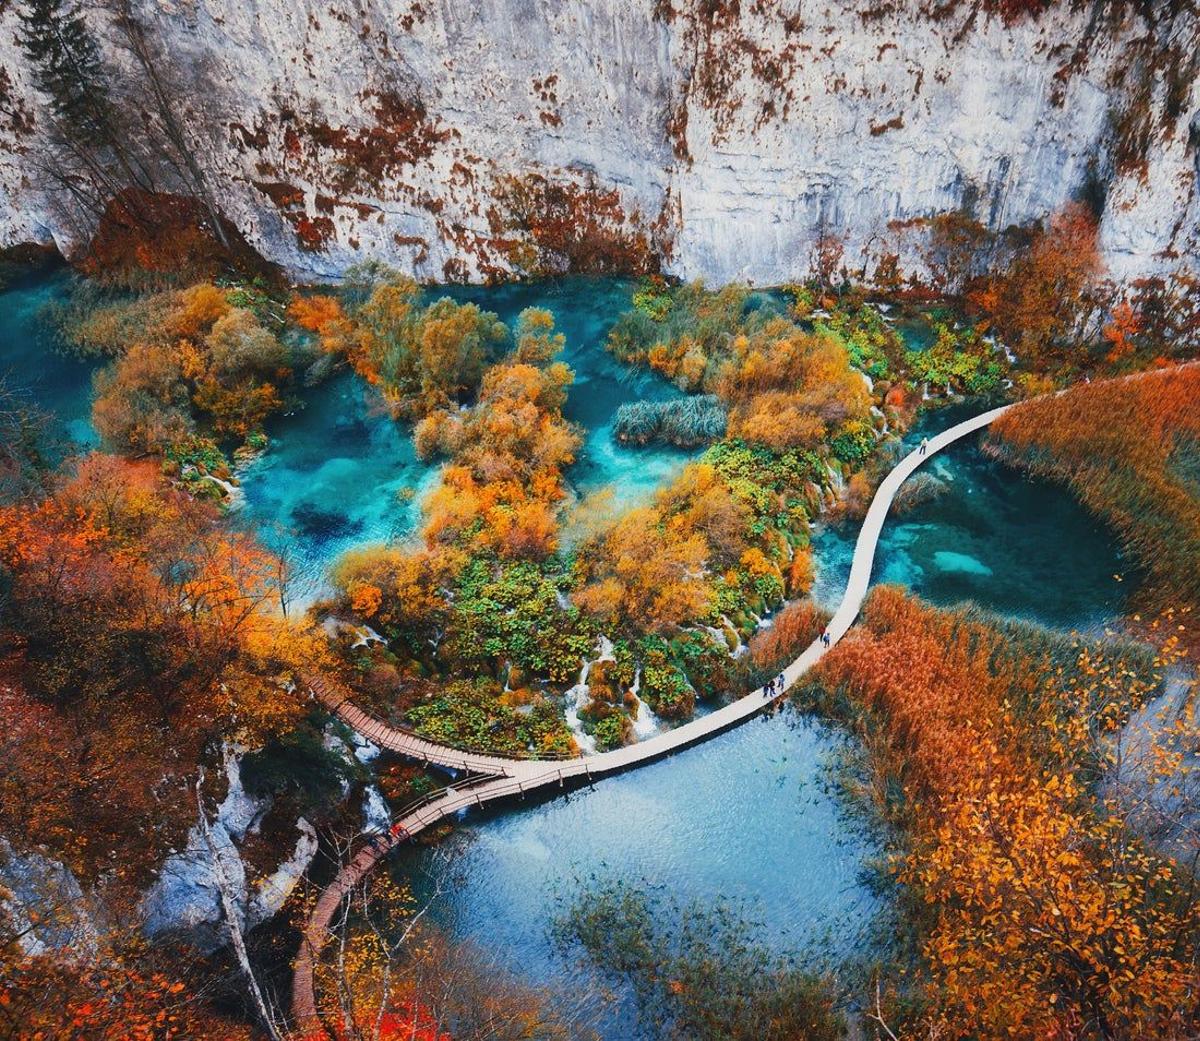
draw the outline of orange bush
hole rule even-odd
[[[1104,738],[1153,693],[1162,674],[1136,672],[1125,658],[1081,645],[1071,668],[1054,667],[1047,648],[963,615],[929,608],[885,586],[868,601],[865,626],[851,632],[818,667],[819,681],[862,713],[856,717],[873,760],[875,800],[905,835],[892,864],[899,880],[933,916],[922,937],[919,988],[924,1004],[914,1031],[943,1038],[1182,1037],[1200,1010],[1193,981],[1200,912],[1179,871],[1130,834],[1113,803],[1096,804],[1092,784],[1106,756]]]
[[[1070,204],[1051,218],[1047,226],[1036,230],[1028,248],[1018,256],[1006,273],[992,277],[970,294],[971,303],[992,320],[1023,361],[1036,365],[1044,361],[1048,353],[1067,339],[1090,304],[1085,291],[1102,271],[1097,242],[1098,228],[1095,218],[1080,204]]]

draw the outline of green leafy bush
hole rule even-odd
[[[449,682],[431,700],[408,709],[407,722],[422,736],[446,745],[517,757],[535,756],[549,753],[564,754],[574,749],[573,739],[557,706],[543,698],[536,699],[527,715],[501,701],[503,690],[495,680],[479,678]]]
[[[876,444],[875,432],[868,423],[858,420],[852,420],[842,426],[832,439],[830,445],[833,455],[840,461],[846,464],[856,471],[862,468],[874,451]]]

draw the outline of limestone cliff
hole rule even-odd
[[[1116,0],[930,4],[911,0],[847,0],[841,4],[762,0],[140,0],[135,9],[171,69],[184,126],[225,216],[264,254],[300,277],[334,277],[357,258],[380,256],[426,280],[481,279],[515,271],[664,269],[686,277],[780,282],[806,273],[821,235],[841,236],[850,266],[872,266],[892,253],[907,270],[922,269],[929,217],[959,213],[995,232],[1039,220],[1069,200],[1085,196],[1102,210],[1101,243],[1113,276],[1129,279],[1196,263],[1200,226],[1197,180],[1200,109],[1196,15],[1188,0],[1137,5]],[[88,233],[88,224],[45,190],[42,103],[17,42],[16,0],[0,4],[0,244],[53,240],[68,251]],[[110,62],[127,65],[103,6],[89,15]]]

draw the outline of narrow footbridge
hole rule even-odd
[[[760,688],[707,715],[643,741],[600,754],[552,761],[512,759],[475,754],[443,746],[386,724],[351,704],[346,697],[315,678],[308,680],[314,695],[353,729],[377,745],[431,764],[466,772],[466,778],[401,811],[388,831],[374,834],[322,892],[308,920],[293,974],[292,1012],[302,1037],[321,1036],[323,1032],[315,1000],[314,965],[330,936],[329,929],[344,899],[394,847],[460,810],[584,780],[589,781],[666,756],[733,727],[762,712],[816,664],[827,649],[818,638],[783,670],[784,688],[769,696]],[[858,535],[851,570],[840,606],[827,627],[832,647],[856,621],[868,590],[877,545],[889,508],[900,486],[925,460],[956,441],[989,425],[1009,408],[1007,404],[968,419],[929,439],[923,448],[915,449],[897,463],[877,489]]]

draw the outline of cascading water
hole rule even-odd
[[[614,643],[602,634],[597,641],[597,655],[593,660],[583,662],[578,682],[564,692],[564,714],[565,720],[583,754],[588,755],[597,753],[596,740],[587,733],[579,714],[591,701],[588,679],[593,666],[602,661],[615,661]],[[632,686],[627,693],[632,697],[636,714],[633,718],[633,734],[637,740],[643,740],[659,732],[662,723],[649,707],[638,695],[640,687],[640,669],[638,669]]]
[[[574,736],[582,754],[586,755],[595,754],[597,750],[595,739],[586,732],[579,714],[587,705],[590,699],[587,681],[592,662],[585,661],[582,667],[579,681],[564,693],[564,716],[568,727]]]
[[[629,692],[635,704],[636,710],[636,715],[633,722],[633,732],[637,740],[644,740],[659,732],[661,723],[649,707],[639,696],[641,674],[640,668],[636,672],[634,682]]]

